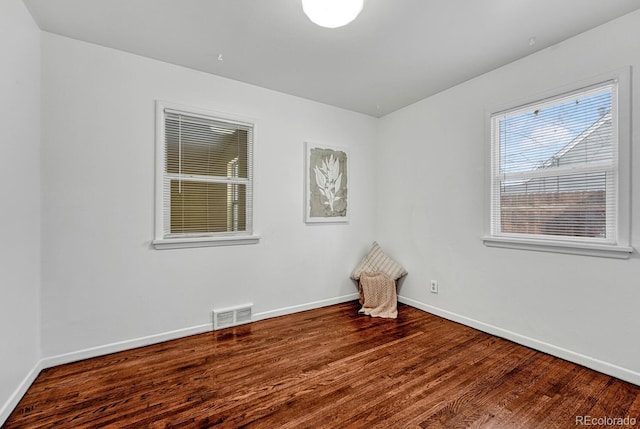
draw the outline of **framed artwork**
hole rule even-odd
[[[306,142],[305,184],[305,223],[348,222],[348,169],[349,157],[346,149],[332,146],[315,144]]]

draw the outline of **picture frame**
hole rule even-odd
[[[348,190],[349,182],[349,154],[347,149],[343,147],[306,142],[305,147],[306,160],[305,165],[305,223],[345,223],[349,221],[349,194]]]

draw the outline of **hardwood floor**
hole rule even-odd
[[[3,427],[7,428],[194,428],[215,427],[306,428],[576,428],[589,421],[589,427],[637,427],[640,423],[640,387],[619,380],[423,312],[401,304],[398,319],[390,320],[357,315],[357,302],[318,309],[105,356],[43,370]]]

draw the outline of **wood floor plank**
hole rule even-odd
[[[267,428],[563,428],[576,427],[576,416],[640,419],[640,387],[622,381],[401,304],[398,319],[379,319],[358,315],[356,301],[267,320],[51,368],[43,370],[2,428],[26,428]]]

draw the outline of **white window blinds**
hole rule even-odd
[[[164,108],[163,140],[162,197],[163,203],[162,238],[237,235],[252,234],[252,167],[253,125],[228,121],[203,115]]]
[[[496,114],[491,117],[492,152],[491,157],[491,235],[496,236],[575,241],[614,244],[616,239],[618,168],[617,113],[616,108],[617,86],[613,81]]]

